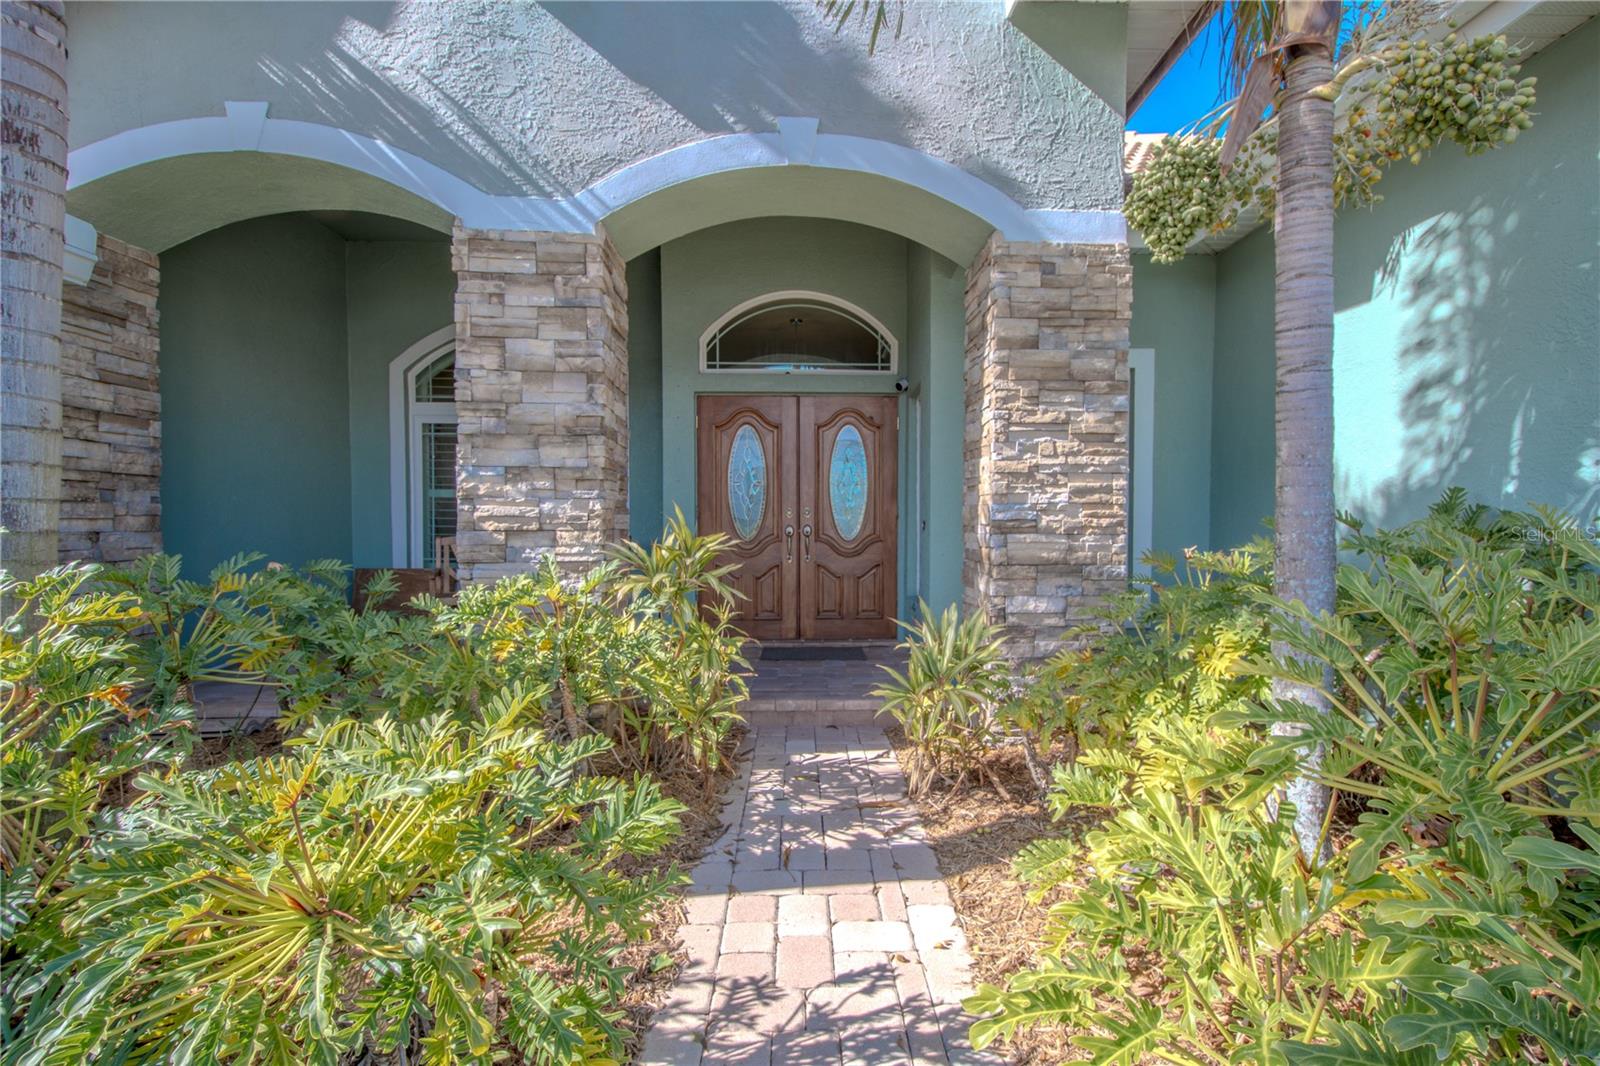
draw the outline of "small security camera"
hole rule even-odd
[[[903,393],[909,391],[911,385],[907,377],[899,377],[895,383],[895,388],[896,392]]]

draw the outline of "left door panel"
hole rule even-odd
[[[697,400],[698,442],[698,527],[702,533],[722,532],[733,542],[725,558],[738,566],[726,580],[745,597],[734,604],[732,619],[755,640],[785,640],[799,637],[798,568],[795,562],[794,516],[797,500],[798,435],[796,431],[796,404],[792,397],[702,395]]]

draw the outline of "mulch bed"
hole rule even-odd
[[[651,934],[648,939],[630,941],[615,961],[630,968],[621,1005],[626,1014],[623,1024],[632,1033],[624,1050],[623,1063],[635,1062],[653,1016],[682,970],[689,956],[675,934],[687,915],[682,896],[674,893],[651,916]],[[681,817],[682,831],[663,852],[628,867],[629,874],[663,870],[674,864],[688,874],[721,832],[721,812],[726,788],[736,775],[738,761],[736,755],[726,758],[708,798],[704,776],[686,769],[657,778],[664,793],[689,807]],[[738,752],[743,739],[743,730],[731,737],[727,751]]]
[[[1013,875],[1012,862],[1021,849],[1038,840],[1067,835],[1075,826],[1053,821],[1039,798],[1019,748],[995,752],[987,762],[1012,798],[1008,800],[991,787],[968,783],[953,794],[930,793],[915,803],[931,844],[936,853],[972,953],[976,982],[998,984],[1010,975],[1038,964],[1045,939],[1046,912],[1062,890],[1037,902],[1029,901],[1027,886]],[[1019,1066],[1044,1066],[1065,1061],[1088,1061],[1089,1053],[1068,1044],[1069,1032],[1062,1026],[1025,1029],[1010,1043],[989,1049]],[[898,729],[889,728],[889,739],[904,762],[905,739]]]

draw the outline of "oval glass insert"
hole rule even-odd
[[[764,513],[767,491],[767,464],[763,446],[753,427],[746,423],[735,432],[730,452],[727,471],[727,486],[730,510],[735,528],[741,540],[749,540],[759,530]]]
[[[853,540],[860,532],[864,521],[868,486],[868,475],[864,444],[859,430],[853,425],[845,425],[835,438],[829,468],[829,496],[834,524],[840,535],[847,540]]]

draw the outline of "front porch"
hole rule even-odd
[[[904,668],[904,655],[889,641],[842,644],[798,644],[755,646],[747,654],[752,667],[747,679],[749,697],[741,710],[752,727],[780,729],[789,724],[854,726],[871,724],[881,703],[870,693],[887,679],[882,667]],[[250,734],[272,723],[278,716],[277,692],[273,687],[212,682],[195,686],[196,717],[202,736]]]
[[[68,315],[92,322],[99,335],[68,335],[66,363],[83,371],[68,393],[67,481],[103,490],[124,475],[102,442],[109,431],[141,452],[136,518],[86,505],[63,520],[62,556],[119,560],[160,545],[200,573],[242,549],[290,564],[335,557],[362,567],[431,567],[430,545],[453,535],[466,582],[526,572],[546,553],[574,572],[603,561],[608,543],[654,540],[675,512],[770,556],[739,555],[750,632],[763,639],[883,639],[922,602],[984,611],[1019,660],[1042,657],[1105,596],[1124,588],[1129,562],[1129,327],[1131,272],[1123,244],[954,240],[950,217],[972,218],[949,203],[884,229],[845,218],[767,216],[726,220],[686,232],[644,225],[649,199],[630,205],[623,234],[455,229],[453,234],[376,212],[311,209],[230,223],[150,256],[102,237],[102,263],[87,284],[66,286]],[[786,466],[776,435],[758,445],[763,485],[741,518],[725,492],[740,424],[792,404],[801,415],[767,420],[795,436],[799,467]],[[807,694],[763,679],[761,700],[842,702],[862,710],[877,672],[853,665]],[[733,327],[782,328],[784,314],[797,332],[794,350],[768,351]],[[711,444],[700,415],[714,399],[729,416]],[[139,378],[104,351],[138,351]],[[115,414],[132,397],[146,414],[137,426]],[[804,342],[801,320],[838,320]],[[840,329],[859,327],[867,341],[858,354]],[[137,279],[119,267],[140,255]],[[798,664],[767,664],[780,679]],[[680,207],[694,182],[672,193]]]
[[[870,693],[888,679],[882,667],[903,669],[906,657],[890,640],[841,644],[765,644],[750,655],[753,676],[748,679],[749,695],[744,714],[755,724],[781,725],[791,721],[824,725],[851,725],[871,722],[882,703]]]

